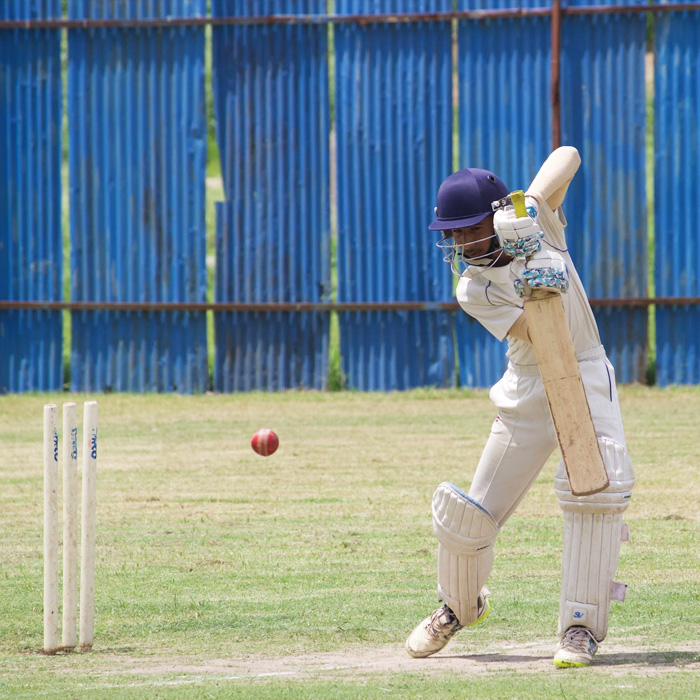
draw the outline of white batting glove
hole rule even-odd
[[[569,285],[569,277],[566,262],[559,252],[552,250],[540,250],[527,260],[522,276],[524,283],[531,288],[544,288],[552,291],[567,292]]]
[[[529,216],[516,218],[513,214],[513,209],[498,209],[494,215],[493,225],[500,245],[507,254],[515,258],[528,258],[540,249],[540,244],[543,234],[537,222]]]

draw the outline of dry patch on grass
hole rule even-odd
[[[425,659],[411,659],[400,645],[388,645],[376,648],[293,655],[275,658],[253,655],[224,659],[168,659],[164,658],[126,659],[122,656],[112,656],[106,674],[177,678],[184,683],[202,680],[240,680],[278,677],[345,680],[376,676],[384,677],[401,673],[465,677],[503,672],[510,673],[575,673],[555,669],[552,663],[553,641],[539,641],[523,645],[495,645],[476,651],[471,647],[454,643],[438,655]],[[613,675],[639,675],[648,676],[672,673],[682,669],[700,670],[700,654],[692,644],[660,648],[640,647],[623,644],[604,644],[591,671]]]

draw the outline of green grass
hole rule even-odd
[[[618,579],[630,584],[627,603],[614,605],[609,636],[595,666],[582,672],[555,671],[550,662],[555,642],[562,523],[551,483],[557,459],[554,455],[501,535],[491,580],[493,612],[485,623],[462,633],[439,658],[423,662],[408,659],[401,645],[412,628],[435,604],[435,541],[430,522],[430,496],[442,479],[467,486],[494,414],[485,392],[423,390],[399,394],[297,393],[191,397],[100,395],[99,505],[95,650],[91,653],[46,657],[37,653],[42,643],[41,409],[44,403],[86,398],[63,394],[0,397],[0,435],[5,453],[0,469],[0,526],[4,534],[0,546],[0,697],[200,698],[419,697],[529,698],[580,697],[586,684],[595,685],[597,698],[689,698],[697,684],[700,633],[697,543],[698,447],[695,417],[700,409],[700,389],[623,387],[621,393],[627,436],[637,472],[636,496],[627,514],[633,540],[623,547]],[[259,458],[249,447],[250,434],[263,425],[278,430],[282,446],[272,458]]]

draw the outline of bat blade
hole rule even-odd
[[[525,301],[525,311],[531,339],[534,347],[562,456],[566,469],[572,493],[577,496],[590,495],[604,490],[610,484],[600,450],[566,318],[561,296],[558,292],[535,289]]]

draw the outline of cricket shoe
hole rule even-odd
[[[415,658],[421,658],[429,656],[443,649],[452,637],[463,628],[454,613],[447,605],[443,605],[420,623],[414,630],[405,643],[405,648],[408,654]],[[490,607],[487,597],[489,592],[485,587],[479,595],[477,603],[478,615],[477,619],[468,626],[474,625],[487,617],[490,611]]]
[[[579,626],[572,626],[565,633],[559,643],[558,649],[554,657],[554,665],[559,668],[582,667],[590,665],[598,648],[598,644],[591,630],[585,627]]]

